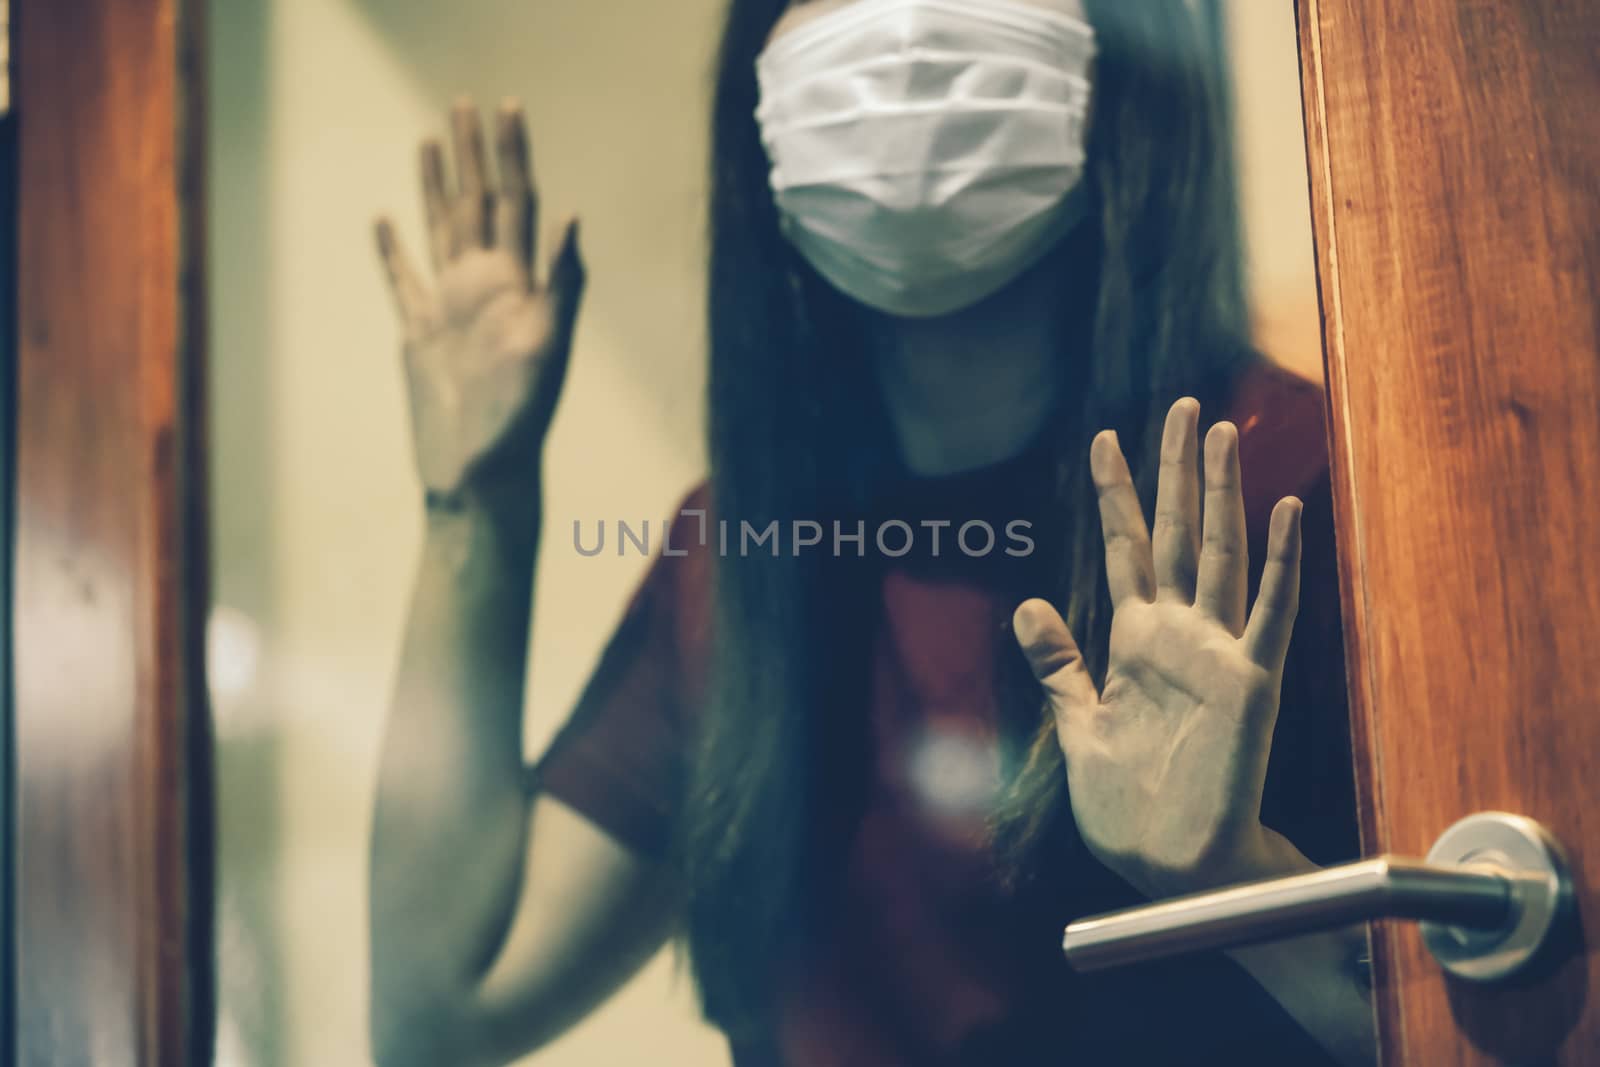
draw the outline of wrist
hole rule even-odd
[[[1310,872],[1318,868],[1281,834],[1258,823],[1252,832],[1244,836],[1230,853],[1180,878],[1164,879],[1165,884],[1153,887],[1157,892],[1147,893],[1154,899],[1209,891],[1239,884]]]
[[[1286,876],[1311,872],[1319,868],[1280,833],[1258,824],[1256,829],[1234,860],[1232,865],[1226,868],[1227,884],[1231,884]]]
[[[424,510],[429,530],[445,530],[471,527],[491,532],[503,539],[531,543],[537,536],[540,520],[542,492],[536,479],[491,484],[468,484],[452,489],[424,488]]]

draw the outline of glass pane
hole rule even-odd
[[[216,576],[210,652],[220,778],[222,1067],[515,1058],[550,1064],[833,1063],[1098,1061],[1159,1062],[1160,1049],[1262,1052],[1292,1063],[1368,1041],[1354,934],[1270,952],[1075,975],[1056,950],[1064,923],[1102,909],[1356,855],[1321,395],[1322,365],[1293,14],[1289,5],[988,0],[960,7],[879,0],[689,0],[668,5],[217,0],[210,15],[213,525]],[[1115,427],[1149,517],[1167,408],[1185,394],[1201,399],[1200,425],[1236,423],[1245,493],[1207,498],[1223,516],[1241,503],[1252,572],[1200,571],[1202,605],[1123,611],[1139,561],[1107,567],[1088,457],[1095,431]],[[1271,625],[1245,632],[1239,589],[1254,597],[1273,504],[1291,494],[1305,500],[1301,606],[1278,700]],[[1185,697],[1210,692],[1274,743],[1267,777]],[[467,196],[450,107],[480,123],[485,197]],[[1077,726],[1093,701],[1149,730],[1098,752]],[[524,113],[539,218],[514,190],[517,124],[500,118],[507,97]],[[1053,603],[1082,647],[1088,677],[1051,672],[1071,658],[1049,611],[1012,612],[1029,596]],[[446,201],[430,229],[420,148],[437,141]],[[1152,665],[1180,650],[1178,683]],[[1110,641],[1113,602],[1132,638]],[[1259,801],[1264,825],[1230,814]]]

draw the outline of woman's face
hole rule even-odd
[[[1085,216],[1086,196],[1074,195],[1084,175],[1095,38],[1079,0],[790,0],[755,63],[760,99],[756,115],[785,236],[835,288],[871,308],[897,318],[939,318],[978,303],[1044,260],[1044,253]]]
[[[768,38],[769,43],[786,33],[818,17],[860,1],[856,0],[790,0],[785,11],[774,26]],[[1012,0],[1015,2],[1056,9],[1083,16],[1083,0]]]

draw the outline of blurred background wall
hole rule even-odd
[[[582,213],[591,279],[565,396],[547,451],[547,531],[541,562],[527,746],[541,749],[572,703],[645,560],[578,557],[571,547],[571,519],[665,517],[703,468],[700,244],[707,73],[719,2],[356,3],[352,0],[215,0],[212,16],[212,408],[215,599],[211,652],[220,760],[223,1020],[220,1063],[339,1067],[366,1062],[366,858],[377,749],[420,532],[419,495],[411,466],[395,319],[374,253],[370,227],[377,212],[393,212],[417,257],[425,258],[415,152],[421,137],[443,133],[447,103],[463,91],[491,106],[507,94],[525,100],[546,214]],[[720,1040],[696,1021],[688,992],[665,955],[607,1010],[536,1060],[542,1064],[713,1064],[725,1058]]]
[[[547,218],[581,213],[590,280],[567,387],[547,451],[547,531],[540,563],[526,747],[538,752],[571,706],[645,561],[634,556],[582,558],[572,549],[571,520],[663,518],[704,469],[702,292],[706,133],[711,55],[723,0],[465,0],[213,0],[211,19],[212,486],[215,588],[210,651],[219,753],[222,1012],[218,1067],[342,1067],[366,1062],[366,856],[379,739],[420,531],[393,312],[372,251],[372,217],[392,212],[417,258],[425,256],[415,161],[419,139],[444,132],[444,108],[461,92],[489,105],[510,94],[525,101]],[[1229,0],[1244,196],[1260,344],[1308,376],[1321,376],[1291,0]],[[724,1064],[722,1041],[697,1021],[687,984],[666,952],[607,1007],[531,1062],[543,1065]]]
[[[1308,378],[1323,380],[1323,351],[1309,204],[1294,0],[1223,0],[1236,110],[1236,149],[1244,230],[1249,267],[1256,344],[1270,356]]]

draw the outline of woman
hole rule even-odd
[[[498,1063],[543,1044],[605,997],[673,932],[682,932],[708,1016],[726,1030],[738,1065],[1362,1062],[1372,1057],[1357,931],[1090,976],[1073,975],[1056,948],[1064,922],[1090,912],[1345,858],[1356,851],[1319,391],[1273,370],[1247,349],[1225,111],[1215,65],[1183,0],[855,0],[733,0],[723,40],[713,122],[709,485],[693,493],[565,730],[531,775],[520,765],[520,715],[540,506],[541,444],[556,403],[584,282],[574,223],[538,278],[535,205],[520,114],[500,113],[494,181],[470,104],[453,114],[458,182],[448,192],[440,147],[425,146],[423,179],[437,280],[429,287],[381,222],[378,241],[405,319],[407,376],[428,528],[382,766],[373,852],[373,1035],[379,1063]],[[1301,504],[1309,566],[1299,627]]]

